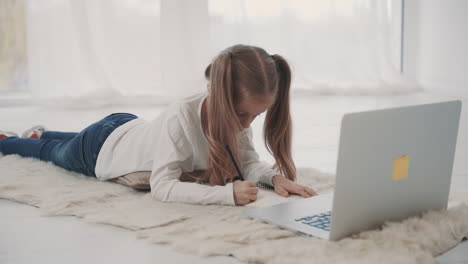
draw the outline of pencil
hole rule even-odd
[[[227,152],[228,152],[233,163],[238,173],[238,175],[241,181],[244,181],[244,178],[235,160],[231,150],[228,144],[225,145]]]

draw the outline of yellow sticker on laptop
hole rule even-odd
[[[408,155],[404,155],[399,157],[394,160],[393,172],[392,179],[394,180],[398,180],[406,178],[408,175],[409,161],[409,157]]]

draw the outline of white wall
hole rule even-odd
[[[404,73],[409,77],[413,78],[421,84],[425,89],[443,93],[468,95],[468,1],[464,0],[405,0],[404,45]]]

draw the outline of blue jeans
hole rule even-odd
[[[0,150],[4,155],[15,154],[25,157],[31,157],[46,161],[50,161],[56,165],[65,169],[91,176],[96,176],[95,171],[96,163],[99,152],[107,137],[118,127],[138,117],[134,115],[125,113],[114,113],[95,123],[89,126],[79,133],[67,132],[57,132],[47,131],[43,133],[40,139],[10,137],[0,140]]]

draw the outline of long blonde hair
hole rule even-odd
[[[291,70],[286,60],[279,55],[270,55],[262,48],[244,45],[235,45],[222,51],[205,70],[205,76],[209,83],[209,93],[206,104],[208,124],[206,133],[209,145],[208,173],[199,181],[215,185],[224,185],[232,180],[236,176],[236,172],[225,146],[229,145],[236,160],[242,169],[239,157],[238,139],[241,129],[241,125],[235,111],[235,105],[241,102],[245,98],[253,96],[257,97],[275,95],[275,101],[267,112],[263,131],[266,149],[275,157],[275,167],[283,175],[294,182],[296,178],[296,171],[291,152],[292,138],[292,122],[290,114],[290,100],[289,95],[291,79]]]

